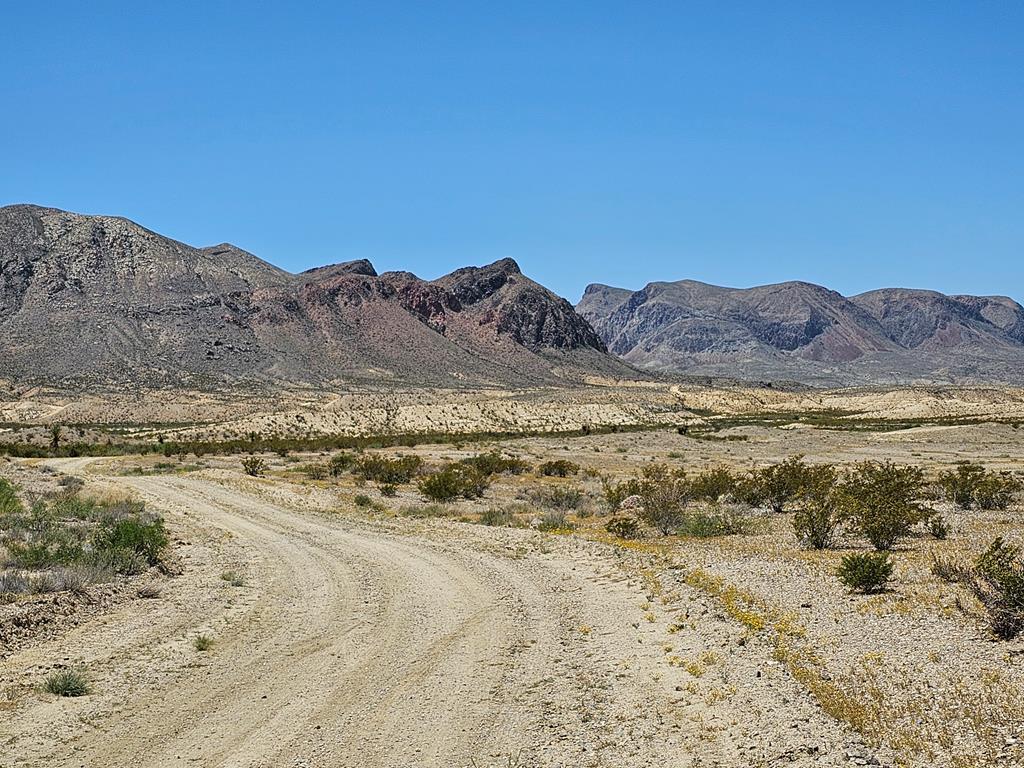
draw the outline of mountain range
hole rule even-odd
[[[231,244],[197,248],[163,236],[121,217],[83,215],[30,205],[0,207],[0,382],[19,389],[42,385],[60,389],[176,387],[200,389],[305,387],[376,388],[395,386],[452,388],[565,386],[589,380],[691,375],[816,386],[997,383],[1020,384],[1024,371],[1024,308],[1007,297],[948,296],[928,291],[889,288],[848,297],[802,281],[737,290],[688,281],[651,283],[639,291],[590,284],[577,307],[523,275],[513,259],[458,270],[432,281],[404,272],[378,273],[368,260],[349,261],[291,274]]]
[[[462,269],[431,282],[406,272],[377,273],[368,260],[353,261],[290,274],[229,243],[199,249],[162,236],[120,217],[86,216],[27,204],[0,208],[0,379],[23,386],[41,384],[73,390],[108,386],[173,387],[275,386],[280,385],[336,386],[421,385],[440,387],[530,386],[564,384],[592,374],[636,377],[637,372],[608,354],[597,335],[568,302],[523,276],[513,260]]]
[[[1020,383],[1024,374],[1024,307],[1007,297],[950,296],[927,290],[883,289],[848,297],[812,283],[792,282],[736,290],[683,279],[677,282],[652,282],[638,292],[592,283],[575,309],[590,322],[613,354],[647,371],[838,386],[862,384]]]

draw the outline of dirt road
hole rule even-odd
[[[613,551],[599,545],[536,533],[412,519],[380,522],[302,512],[289,503],[272,503],[210,479],[191,477],[118,478],[166,516],[185,560],[185,574],[169,581],[160,599],[132,601],[57,638],[16,653],[0,663],[0,691],[7,689],[15,704],[0,711],[0,766],[154,767],[159,766],[590,766],[847,765],[862,759],[856,738],[822,713],[757,643],[739,642],[741,632],[700,594],[685,595],[682,612],[647,603],[643,586],[618,567]],[[95,692],[81,699],[56,699],[31,687],[56,662],[86,666]],[[200,633],[214,639],[210,650],[198,652],[192,643]],[[245,577],[243,586],[233,586],[220,576],[231,569]]]

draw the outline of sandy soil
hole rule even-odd
[[[650,587],[614,547],[578,538],[433,521],[398,519],[376,521],[312,512],[265,483],[257,496],[208,475],[108,479],[132,489],[167,516],[186,566],[184,575],[168,580],[160,599],[134,601],[0,662],[0,689],[7,697],[0,726],[0,766],[183,766],[653,766],[854,765],[877,764],[858,736],[823,712],[762,644],[752,643],[705,592],[679,585],[690,622],[654,605]],[[95,693],[79,699],[57,699],[37,691],[40,680],[55,664],[87,666]],[[200,633],[215,639],[210,651],[197,652],[191,642]],[[228,569],[244,574],[245,584],[235,588],[220,577]]]
[[[166,391],[108,392],[82,396],[36,389],[16,394],[0,390],[0,441],[48,442],[48,424],[87,425],[75,439],[93,442],[129,437],[150,438],[160,434],[180,439],[218,439],[243,437],[252,434],[300,437],[329,434],[368,435],[407,433],[535,432],[577,430],[585,426],[697,424],[710,414],[725,415],[824,413],[863,419],[977,419],[1024,420],[1024,389],[1004,387],[936,387],[791,391],[743,386],[717,387],[654,381],[595,381],[573,388],[544,388],[520,390],[402,390],[334,392],[304,390],[262,395],[240,391],[222,393]],[[36,433],[25,428],[35,424]]]

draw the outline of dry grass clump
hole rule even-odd
[[[526,494],[527,500],[540,507],[568,511],[580,511],[587,499],[585,491],[580,487],[573,485],[565,486],[541,487],[529,490]]]
[[[91,690],[88,679],[82,670],[58,670],[51,673],[46,679],[43,686],[46,691],[52,694],[63,697],[80,697],[88,694]]]
[[[497,507],[490,507],[481,513],[478,522],[484,525],[498,527],[519,527],[523,525],[523,516],[531,511],[529,508],[525,507],[510,505],[504,505]]]

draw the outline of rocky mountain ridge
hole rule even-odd
[[[947,383],[954,384],[995,383],[1019,384],[1024,375],[1024,307],[1007,297],[949,296],[929,290],[883,289],[849,297],[813,284],[798,281],[738,290],[685,280],[650,283],[638,292],[596,284],[590,285],[575,309],[591,323],[610,351],[638,367],[663,373],[732,376],[749,380],[790,381],[823,385]]]
[[[461,387],[553,385],[592,375],[633,376],[637,373],[608,354],[597,335],[568,302],[525,277],[511,258],[483,267],[468,267],[431,282],[405,272],[377,273],[370,262],[361,260],[290,274],[229,243],[199,249],[167,238],[123,218],[76,214],[21,204],[0,209],[0,378],[14,383],[83,388],[107,385],[217,387],[236,385],[371,386],[393,384]]]

